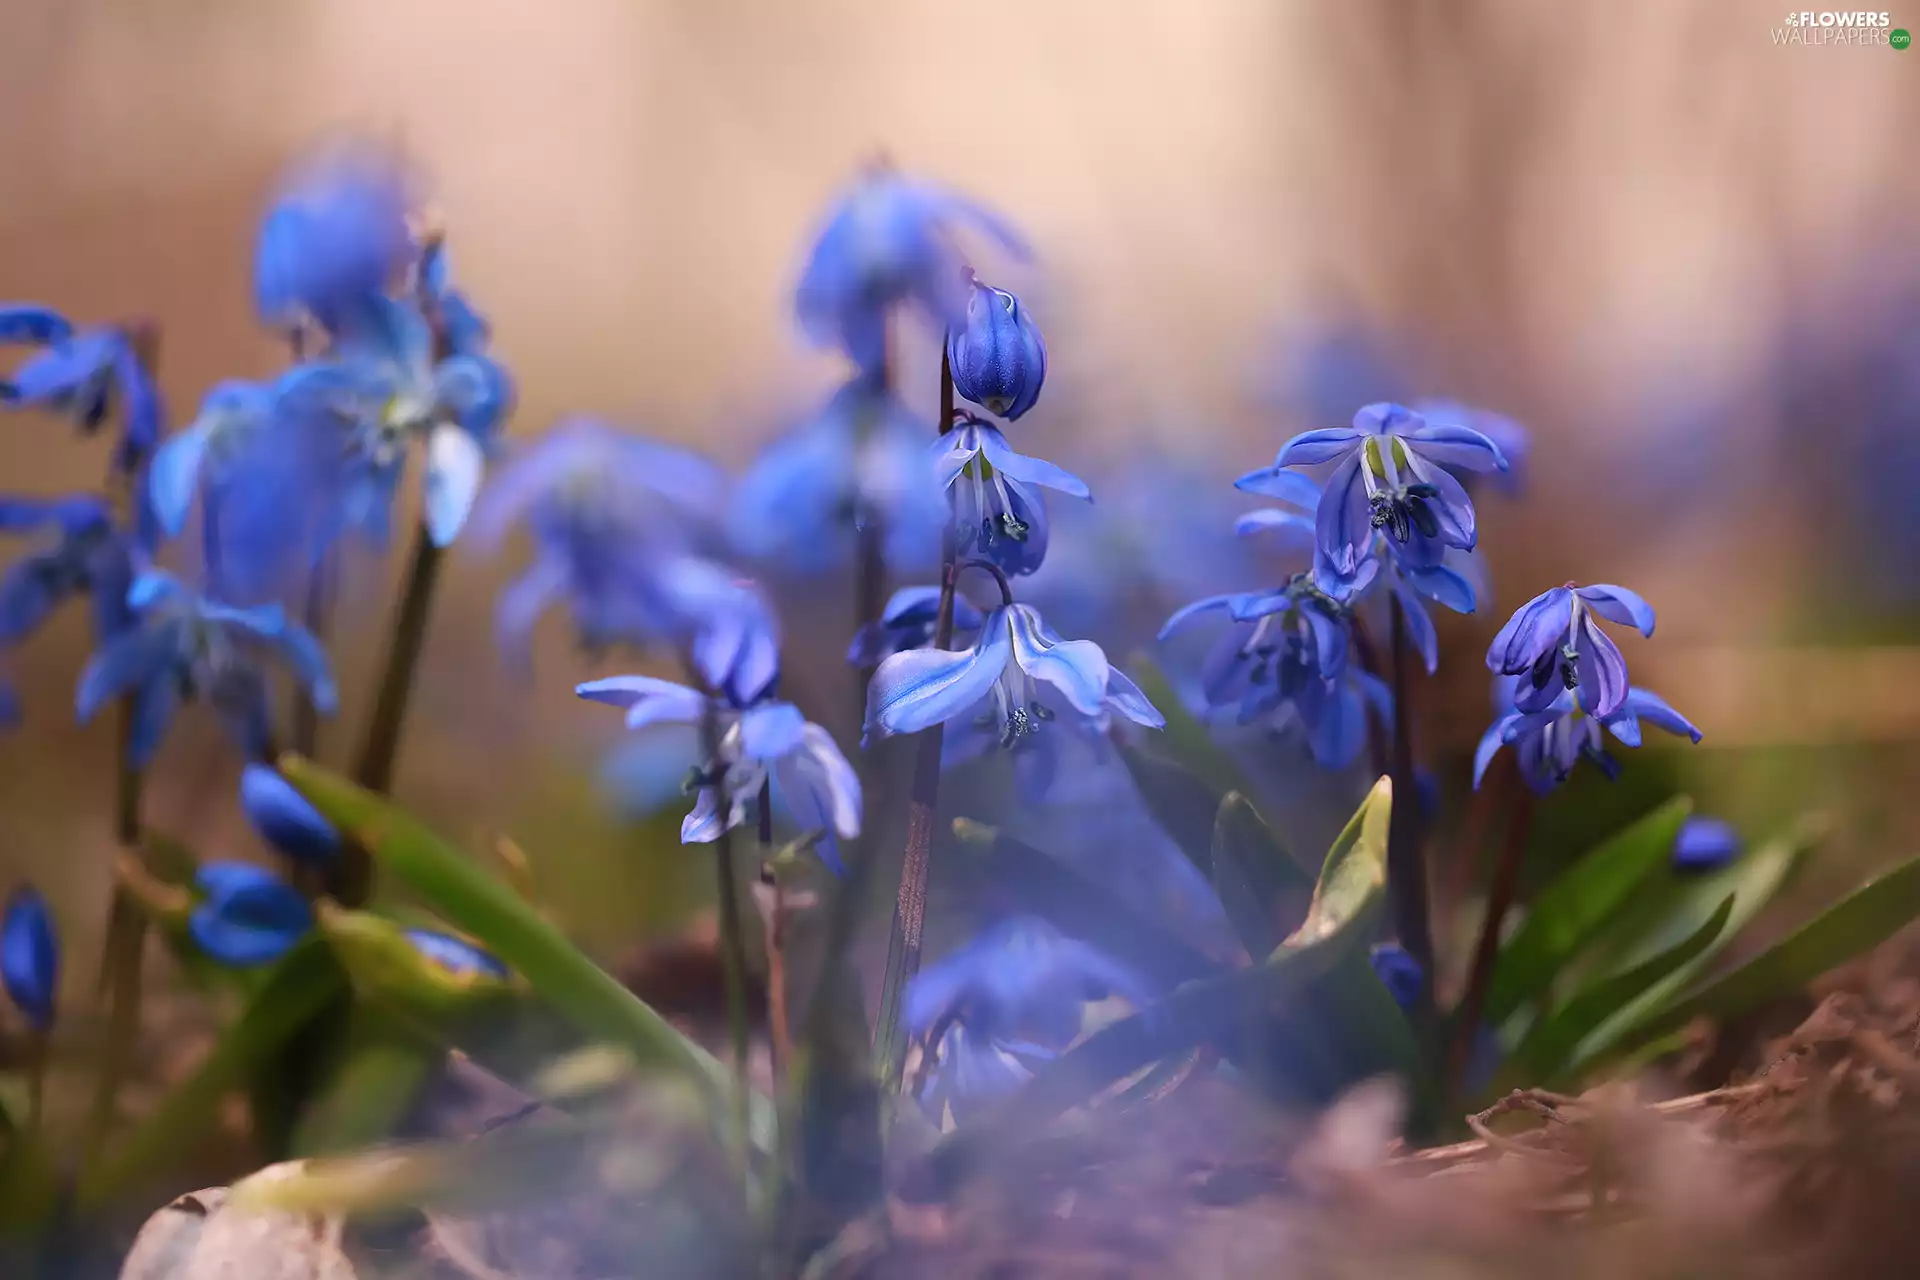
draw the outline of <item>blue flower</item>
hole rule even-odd
[[[1053,464],[1014,452],[998,429],[969,415],[935,444],[935,464],[940,483],[951,494],[956,552],[961,556],[975,555],[990,561],[1010,576],[1028,575],[1040,567],[1048,548],[1048,524],[1044,501],[1032,486],[1043,486],[1079,498],[1090,498],[1090,491],[1080,479]]]
[[[165,411],[158,387],[140,352],[143,336],[134,326],[78,329],[57,313],[33,304],[0,305],[0,344],[32,344],[41,348],[16,368],[10,379],[0,379],[0,406],[45,409],[66,417],[88,434],[98,431],[119,404],[123,426],[115,463],[123,470],[132,473],[151,452],[165,428]]]
[[[1683,823],[1674,843],[1672,858],[1675,868],[1683,872],[1704,872],[1716,870],[1739,858],[1744,848],[1738,830],[1724,820],[1703,816],[1691,816]]]
[[[1494,485],[1509,496],[1516,496],[1526,485],[1531,442],[1528,430],[1516,421],[1500,414],[1447,399],[1423,399],[1413,405],[1413,410],[1431,422],[1455,423],[1478,431],[1496,445],[1509,466],[1492,474]],[[1463,482],[1470,490],[1478,477],[1470,477]]]
[[[476,977],[501,981],[510,979],[509,969],[495,957],[468,941],[443,932],[417,927],[403,930],[403,934],[422,957],[452,975],[465,978]]]
[[[322,867],[337,858],[343,843],[335,827],[272,767],[254,761],[244,768],[241,779],[241,806],[252,825],[271,846],[298,864]]]
[[[33,887],[22,884],[11,893],[0,921],[0,984],[16,1007],[36,1031],[47,1032],[55,1020],[60,954],[57,930],[44,897]]]
[[[1476,542],[1475,518],[1470,499],[1446,466],[1479,471],[1504,470],[1508,466],[1497,445],[1478,431],[1454,424],[1432,423],[1400,404],[1380,403],[1362,407],[1348,428],[1317,429],[1297,435],[1282,447],[1272,468],[1243,477],[1241,488],[1290,466],[1336,463],[1317,508],[1317,551],[1336,575],[1351,575],[1373,550],[1375,530],[1383,530],[1394,553],[1418,568],[1438,564],[1445,546],[1471,550]]]
[[[127,747],[127,763],[140,768],[150,761],[181,699],[204,699],[217,711],[237,744],[253,759],[265,755],[271,742],[267,679],[255,655],[271,655],[289,667],[321,714],[333,714],[338,698],[324,650],[310,632],[290,621],[278,605],[238,609],[201,597],[164,573],[148,572],[137,578],[127,600],[138,616],[136,627],[104,641],[82,673],[76,700],[77,717],[85,723],[109,700],[126,693],[136,699],[133,727]]]
[[[582,698],[626,708],[628,729],[667,724],[701,724],[711,715],[719,732],[718,755],[694,773],[695,807],[682,822],[682,843],[711,842],[725,829],[741,825],[768,780],[802,829],[822,831],[821,855],[837,873],[841,867],[835,837],[854,839],[861,828],[861,789],[859,779],[826,730],[808,721],[789,703],[766,701],[742,710],[723,702],[710,706],[699,692],[675,683],[644,676],[624,676],[583,683],[575,690]]]
[[[189,932],[200,949],[216,962],[232,968],[252,968],[281,958],[314,927],[315,919],[311,905],[289,882],[263,868],[241,862],[215,862],[202,865],[196,874],[196,885],[204,896],[188,917]]]
[[[1424,970],[1419,961],[1397,943],[1385,943],[1374,946],[1370,953],[1370,961],[1375,972],[1394,1000],[1404,1010],[1411,1010],[1418,1000],[1424,984]]]
[[[1113,714],[1150,727],[1163,727],[1164,719],[1131,680],[1111,666],[1099,646],[1088,640],[1062,640],[1030,605],[1006,603],[985,617],[974,644],[964,650],[918,649],[895,653],[878,665],[868,689],[866,727],[885,735],[913,733],[962,718],[979,706],[1000,747],[1012,749],[1059,716],[1041,692],[1046,688],[1070,709],[1104,729]]]
[[[847,660],[850,665],[862,668],[874,666],[891,654],[930,646],[934,641],[942,589],[935,586],[900,587],[888,601],[880,618],[863,625],[849,646]],[[980,627],[984,616],[965,597],[954,593],[952,627],[956,633],[973,631]]]
[[[170,537],[178,536],[184,528],[196,494],[204,491],[210,514],[238,470],[238,465],[274,422],[276,400],[273,387],[237,380],[219,382],[203,400],[194,422],[167,438],[154,454],[148,476],[151,507],[163,531]],[[209,556],[217,560],[221,548],[216,516],[209,514],[207,539]]]
[[[1497,718],[1483,735],[1476,750],[1474,780],[1477,790],[1492,759],[1503,746],[1513,745],[1521,774],[1536,793],[1545,794],[1566,780],[1582,757],[1591,760],[1610,779],[1617,776],[1620,764],[1603,748],[1602,726],[1626,747],[1638,747],[1642,740],[1641,721],[1699,743],[1702,733],[1654,692],[1630,687],[1613,713],[1598,717],[1585,713],[1570,690],[1564,690],[1542,711],[1511,710]]]
[[[311,319],[331,331],[360,306],[398,284],[417,253],[409,217],[416,203],[415,180],[397,154],[359,139],[329,147],[303,160],[283,179],[260,226],[254,260],[254,300],[257,313],[266,324],[291,330]]]
[[[964,326],[971,292],[966,259],[951,234],[956,224],[966,224],[987,234],[1015,257],[1028,257],[1021,236],[997,215],[964,197],[882,166],[864,173],[838,200],[812,248],[796,290],[796,315],[807,337],[816,344],[837,346],[864,369],[875,370],[884,362],[886,319],[892,307],[906,302],[921,308],[944,330]]]
[[[1040,331],[1014,294],[975,281],[967,304],[965,323],[948,331],[946,344],[951,377],[958,395],[1010,421],[1017,419],[1037,403],[1046,374],[1046,350]]]
[[[419,282],[422,299],[432,312],[449,353],[459,355],[477,355],[485,353],[491,340],[491,326],[484,316],[474,307],[464,292],[453,285],[451,269],[444,238],[436,236],[425,244],[419,266]]]
[[[0,574],[0,646],[13,645],[38,628],[64,598],[85,592],[92,602],[96,638],[102,642],[128,628],[133,618],[125,599],[134,574],[134,551],[125,535],[115,526],[109,504],[97,495],[83,494],[56,499],[0,498],[0,532],[43,534],[43,541]]]
[[[1604,583],[1581,588],[1569,583],[1540,594],[1515,611],[1488,648],[1487,665],[1497,673],[1524,678],[1516,682],[1514,707],[1523,712],[1544,711],[1566,690],[1577,690],[1580,706],[1591,715],[1604,718],[1616,712],[1627,696],[1629,684],[1625,661],[1619,649],[1595,621],[1596,616],[1638,629],[1644,636],[1652,637],[1656,614],[1643,598],[1626,588]]]
[[[991,927],[960,948],[923,969],[908,986],[902,1024],[933,1056],[935,1066],[921,1101],[936,1109],[986,1100],[1010,1091],[1031,1074],[1021,1059],[1049,1059],[1079,1036],[1087,1004],[1115,997],[1143,1007],[1154,993],[1137,975],[1088,944],[1064,935],[1043,919],[1022,916]]]
[[[738,484],[728,526],[734,546],[745,556],[778,562],[805,574],[835,569],[849,561],[856,531],[876,521],[883,535],[886,560],[894,566],[931,562],[938,552],[940,531],[949,515],[925,443],[934,433],[910,412],[876,379],[862,374],[844,385],[812,420],[765,451]]]
[[[539,616],[555,603],[568,604],[581,645],[594,650],[616,642],[646,644],[673,637],[678,631],[668,590],[668,562],[680,557],[719,505],[723,479],[717,468],[697,455],[621,432],[593,420],[575,418],[556,427],[496,470],[474,509],[469,535],[483,552],[496,552],[513,526],[524,523],[533,538],[534,556],[530,566],[501,593],[496,610],[496,632],[502,648],[517,665],[525,664],[531,632]]]

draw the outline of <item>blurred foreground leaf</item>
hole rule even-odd
[[[355,1150],[388,1139],[445,1053],[444,1048],[378,1005],[357,999],[346,1014],[346,1030],[319,1088],[296,1121],[289,1147],[296,1157],[315,1156]]]
[[[1303,918],[1313,897],[1314,881],[1281,846],[1253,804],[1237,791],[1224,796],[1215,815],[1211,839],[1211,857],[1214,888],[1221,904],[1250,957],[1268,955],[1289,930]]]
[[[715,1123],[722,1123],[733,1082],[727,1069],[586,956],[532,906],[392,802],[300,757],[286,756],[280,770],[330,821],[359,841],[375,858],[455,926],[475,938],[588,1036],[625,1046],[645,1069],[663,1070],[696,1085],[711,1102]],[[771,1105],[757,1093],[751,1096],[753,1139],[763,1147],[770,1146],[774,1137]]]
[[[1629,902],[1647,879],[1668,860],[1680,826],[1691,809],[1691,799],[1678,796],[1590,851],[1540,891],[1529,906],[1521,926],[1500,951],[1486,996],[1482,1017],[1497,1028],[1528,1002],[1540,997],[1563,972],[1573,956]]]
[[[1330,972],[1348,956],[1362,954],[1384,897],[1386,839],[1392,792],[1385,778],[1379,781],[1338,838],[1327,856],[1306,921],[1258,965],[1184,985],[1168,998],[1098,1031],[1040,1071],[1022,1091],[978,1122],[956,1131],[932,1153],[932,1173],[940,1184],[950,1186],[968,1174],[982,1157],[1040,1133],[1053,1117],[1155,1061],[1205,1041],[1230,1035],[1235,1021],[1254,1001],[1270,1005]]]

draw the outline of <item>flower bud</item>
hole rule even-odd
[[[404,926],[369,912],[322,906],[320,928],[348,974],[356,990],[369,999],[431,1018],[450,1017],[509,990],[510,973],[496,958],[464,939],[433,929]]]
[[[1678,832],[1672,852],[1673,866],[1681,872],[1706,872],[1716,870],[1738,858],[1742,851],[1742,842],[1738,832],[1730,823],[1712,817],[1692,816],[1685,821]]]
[[[241,779],[241,805],[254,828],[272,847],[298,864],[322,867],[337,857],[342,843],[337,830],[294,788],[272,767],[256,763],[247,765]]]
[[[12,1002],[36,1030],[44,1032],[52,1026],[55,1015],[55,998],[58,984],[59,948],[57,933],[44,897],[33,887],[22,885],[11,894],[0,922],[0,982]]]
[[[965,327],[948,332],[947,351],[954,387],[961,396],[1010,421],[1018,418],[1036,404],[1046,374],[1046,350],[1038,328],[1014,294],[984,285],[975,280],[968,304]]]
[[[188,929],[199,948],[218,963],[235,968],[251,968],[279,959],[313,928],[314,919],[311,905],[291,884],[265,868],[237,862],[216,862],[203,865],[196,876],[196,885],[206,896],[189,917]]]

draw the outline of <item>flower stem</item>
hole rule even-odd
[[[1413,761],[1411,689],[1412,656],[1405,629],[1402,606],[1397,596],[1390,595],[1390,638],[1393,703],[1393,728],[1390,765],[1393,801],[1388,832],[1388,881],[1395,925],[1401,945],[1421,964],[1423,972],[1423,1004],[1430,1008],[1434,959],[1426,869],[1421,847],[1419,800]]]
[[[777,1097],[788,1065],[792,1061],[785,956],[786,905],[784,888],[777,873],[767,876],[771,899],[766,930],[768,1022],[772,1073]],[[773,854],[770,779],[763,781],[757,803],[758,836],[763,862]]]
[[[734,1084],[735,1117],[728,1136],[742,1171],[746,1171],[750,1121],[749,1096],[751,1091],[744,935],[739,904],[739,888],[733,858],[725,776],[727,768],[721,755],[717,705],[711,693],[703,701],[702,730],[703,752],[709,764],[711,788],[720,811],[720,831],[713,843],[717,875],[717,911]],[[691,674],[695,669],[690,660],[687,667]]]
[[[900,1025],[905,988],[919,971],[929,878],[931,845],[937,808],[944,727],[937,725],[921,733],[917,742],[904,855],[875,1032],[876,1067],[884,1090],[904,1087],[903,1069],[906,1045]],[[932,647],[945,650],[951,645],[957,568],[950,520],[945,538],[940,599]],[[954,390],[949,359],[943,352],[940,380],[940,434],[950,431],[954,406]]]
[[[1512,788],[1513,796],[1505,838],[1490,884],[1487,905],[1462,997],[1453,1015],[1448,1048],[1448,1094],[1457,1097],[1464,1084],[1472,1046],[1497,955],[1502,926],[1517,893],[1520,868],[1530,828],[1534,795],[1522,784]]]
[[[1390,727],[1385,724],[1370,704],[1366,709],[1367,740],[1371,773],[1376,778],[1389,774],[1391,767],[1389,747]],[[1352,618],[1352,638],[1357,657],[1365,671],[1377,678],[1386,678],[1387,674],[1382,667],[1378,653],[1364,620],[1357,615]]]
[[[44,1087],[48,1064],[49,1037],[46,1031],[37,1029],[30,1032],[26,1038],[28,1103],[26,1129],[28,1135],[37,1135],[41,1130],[44,1112]]]

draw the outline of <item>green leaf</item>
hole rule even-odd
[[[387,1140],[445,1054],[444,1048],[375,1003],[355,999],[347,1016],[345,1033],[319,1090],[308,1102],[294,1128],[289,1148],[295,1157],[308,1157],[352,1151]]]
[[[1691,809],[1691,799],[1679,796],[1590,851],[1544,888],[1532,902],[1519,929],[1500,951],[1486,996],[1483,1016],[1490,1025],[1500,1026],[1524,1004],[1542,995],[1574,956],[1633,896],[1647,878],[1669,859],[1678,829]]]
[[[23,1129],[0,1129],[5,1138],[0,1144],[0,1256],[5,1256],[11,1247],[8,1237],[43,1232],[53,1220],[58,1208],[61,1190],[60,1169],[43,1136]]]
[[[1210,883],[1212,879],[1212,831],[1222,794],[1182,765],[1149,750],[1123,742],[1114,743],[1150,816]]]
[[[1588,1034],[1634,999],[1705,952],[1723,932],[1735,907],[1736,895],[1728,893],[1711,916],[1680,942],[1612,975],[1603,978],[1584,988],[1532,1027],[1513,1057],[1530,1078],[1556,1081]]]
[[[1184,703],[1153,659],[1145,654],[1137,654],[1128,663],[1128,672],[1148,699],[1164,716],[1166,724],[1155,737],[1164,747],[1169,757],[1197,777],[1211,780],[1210,785],[1216,794],[1232,791],[1251,793],[1243,774],[1231,755],[1218,746],[1207,726],[1188,712]]]
[[[956,854],[992,883],[1016,886],[1021,906],[1045,918],[1065,932],[1112,954],[1123,954],[1141,970],[1142,976],[1170,987],[1218,971],[1219,965],[1149,918],[1138,913],[1103,886],[1080,875],[1048,853],[973,820],[961,818],[952,823],[957,842]]]
[[[1714,873],[1696,879],[1659,922],[1640,937],[1616,959],[1619,964],[1633,965],[1675,942],[1711,914],[1720,900],[1732,893],[1735,902],[1725,928],[1698,955],[1649,987],[1605,1020],[1580,1043],[1572,1056],[1574,1070],[1584,1071],[1681,994],[1756,917],[1789,881],[1824,832],[1823,824],[1806,822]]]
[[[273,1057],[311,1018],[346,990],[346,977],[326,946],[315,937],[298,943],[271,971],[267,979],[192,1075],[173,1090],[112,1153],[84,1172],[76,1196],[82,1210],[99,1207],[115,1193],[191,1151],[215,1126],[219,1104]]]
[[[1920,857],[1907,861],[1860,888],[1752,959],[1696,988],[1632,1031],[1634,1041],[1658,1037],[1681,1027],[1696,1017],[1731,1018],[1747,1012],[1775,997],[1796,990],[1835,967],[1877,946],[1920,915]]]
[[[1238,792],[1230,792],[1221,802],[1215,818],[1211,842],[1211,858],[1214,887],[1222,905],[1249,955],[1259,957],[1270,953],[1291,927],[1303,919],[1312,895],[1313,881],[1282,848],[1254,806]]]
[[[1381,778],[1334,844],[1323,868],[1306,922],[1258,965],[1184,985],[1158,1004],[1099,1030],[1040,1071],[1024,1089],[980,1122],[952,1134],[932,1153],[932,1171],[941,1184],[951,1186],[974,1166],[980,1155],[1040,1132],[1049,1119],[1157,1060],[1227,1033],[1253,1000],[1270,1005],[1295,994],[1365,947],[1384,898],[1386,836],[1391,805],[1391,785]]]
[[[728,1070],[588,958],[532,906],[392,802],[294,755],[281,759],[280,771],[319,811],[453,924],[476,939],[588,1036],[627,1047],[641,1065],[683,1077],[703,1091],[719,1120],[734,1085]],[[772,1138],[772,1112],[766,1098],[753,1095],[755,1141],[768,1146]]]

